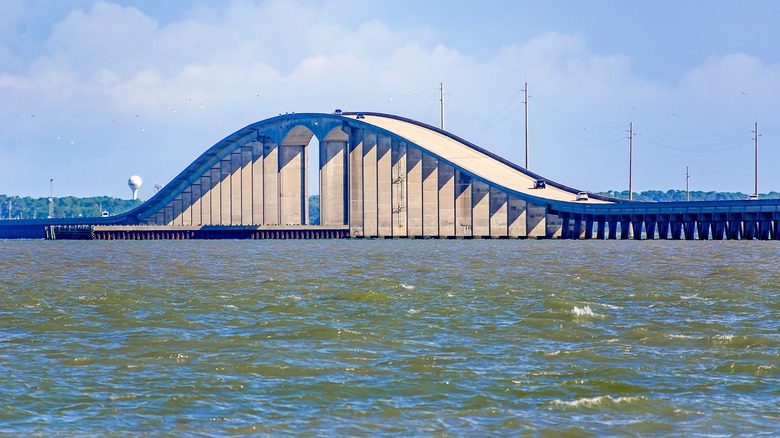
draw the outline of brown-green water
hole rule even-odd
[[[539,241],[332,240],[326,241],[118,241],[104,242],[0,241],[0,435],[122,436],[127,435],[220,436],[228,435],[387,436],[736,435],[777,435],[780,431],[780,244],[775,242]]]

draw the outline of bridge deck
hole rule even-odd
[[[512,190],[529,195],[559,201],[576,201],[576,194],[550,185],[543,189],[533,189],[535,178],[510,167],[485,154],[454,139],[442,134],[402,120],[372,115],[365,115],[363,121],[401,136],[416,144],[424,145],[428,151],[445,159],[458,167],[466,169],[481,178],[503,186]],[[587,201],[579,202],[593,204],[604,204],[610,202],[591,198]]]

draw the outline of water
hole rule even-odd
[[[780,431],[780,270],[780,247],[776,242],[542,241],[333,240],[327,241],[0,241],[0,435],[123,436],[127,435],[216,436],[249,434],[277,436],[432,436],[777,435]]]

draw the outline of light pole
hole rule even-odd
[[[632,192],[632,173],[633,151],[633,122],[630,122],[629,135],[629,200],[632,200],[633,197]]]
[[[758,199],[758,138],[759,136],[757,122],[755,122],[754,129],[754,149],[755,147],[754,156],[754,199]]]
[[[52,219],[53,215],[53,179],[54,178],[50,179],[50,190],[49,205],[49,209],[48,218]]]
[[[529,163],[529,149],[528,126],[528,86],[527,82],[526,82],[522,91],[524,92],[524,96],[525,124],[525,168],[528,169]]]

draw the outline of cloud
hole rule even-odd
[[[247,124],[284,112],[329,111],[335,108],[390,112],[439,125],[439,83],[445,83],[446,127],[458,135],[520,163],[524,82],[530,83],[532,169],[570,185],[593,189],[620,189],[628,172],[608,172],[610,167],[622,169],[629,121],[644,129],[637,153],[641,158],[655,141],[655,154],[684,151],[689,139],[653,136],[651,131],[682,132],[687,124],[702,131],[739,125],[729,104],[752,117],[777,115],[779,66],[745,54],[715,56],[689,70],[676,84],[640,76],[633,68],[630,54],[592,52],[585,35],[546,31],[527,40],[510,42],[492,52],[468,53],[450,41],[439,40],[434,29],[422,27],[401,28],[371,13],[369,3],[360,11],[344,9],[344,2],[264,1],[232,1],[220,9],[201,5],[167,20],[152,17],[138,9],[99,0],[87,8],[71,10],[52,26],[39,53],[25,60],[0,44],[0,60],[13,57],[23,68],[0,66],[0,99],[14,104],[0,107],[0,154],[8,155],[22,144],[36,144],[42,156],[56,157],[57,172],[68,172],[68,166],[91,169],[73,178],[74,194],[97,194],[119,175],[140,173],[147,181],[166,182],[215,142]],[[17,194],[52,170],[30,161],[13,182],[0,175],[0,185]],[[664,175],[664,159],[639,160],[639,173]],[[18,127],[19,115],[35,113],[37,121]],[[58,136],[79,140],[71,147],[50,140]],[[672,180],[659,177],[651,188],[668,188]],[[125,178],[117,180],[117,195],[126,196]]]

